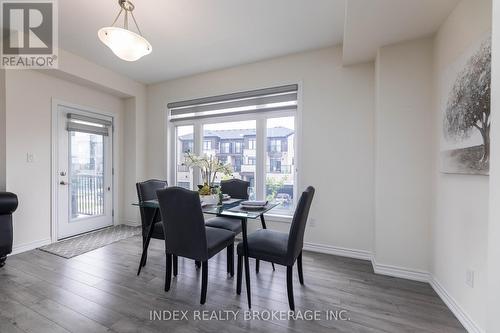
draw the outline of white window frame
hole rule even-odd
[[[211,150],[212,150],[212,141],[210,140],[204,140],[203,143],[203,149],[204,151]]]
[[[255,150],[256,148],[256,139],[249,139],[248,144],[248,149],[251,150]]]
[[[282,152],[282,140],[280,139],[274,139],[270,140],[270,152]],[[273,148],[274,146],[274,150]]]
[[[233,153],[231,151],[231,143],[229,142],[221,142],[220,145],[220,153],[227,154]],[[202,125],[205,125],[207,123],[202,123]]]
[[[235,154],[242,153],[243,153],[243,147],[244,143],[242,142],[235,142],[234,145],[234,152]]]
[[[165,117],[166,141],[165,145],[167,153],[165,162],[167,178],[169,184],[177,184],[176,174],[176,127],[190,125],[194,127],[194,133],[193,154],[201,154],[203,151],[203,125],[218,123],[256,120],[256,135],[255,144],[256,154],[255,191],[258,199],[265,197],[266,154],[267,126],[267,119],[294,116],[295,135],[294,136],[294,165],[295,169],[294,182],[294,204],[297,204],[299,191],[302,189],[301,176],[301,154],[302,148],[300,144],[301,140],[302,130],[301,126],[302,120],[302,84],[299,82],[297,94],[297,110],[281,111],[259,112],[247,114],[182,120],[171,122],[169,118],[169,113],[167,108]],[[285,215],[275,214],[271,211],[265,215],[269,216],[271,221],[276,222],[291,223],[292,215]],[[193,187],[201,182],[201,176],[199,172],[193,172]]]

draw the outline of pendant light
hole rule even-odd
[[[135,61],[152,52],[152,45],[143,37],[133,13],[135,6],[128,0],[118,0],[119,5],[121,8],[117,16],[111,26],[102,28],[98,32],[98,36],[101,41],[112,50],[116,56],[126,61]],[[129,29],[128,25],[129,13],[139,33],[138,34],[130,30]],[[122,28],[114,26],[123,12],[124,14],[124,27]]]

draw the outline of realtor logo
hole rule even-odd
[[[38,69],[57,68],[57,53],[58,49],[57,40],[57,15],[56,0],[33,0],[29,1],[17,0],[1,0],[2,39],[1,54],[1,61],[0,66],[3,68],[27,69],[34,68]]]

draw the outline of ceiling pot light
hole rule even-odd
[[[152,52],[152,45],[143,37],[135,18],[133,14],[135,7],[129,0],[118,0],[121,9],[111,26],[102,28],[98,32],[98,36],[101,41],[112,50],[116,56],[126,61],[135,61]],[[138,33],[129,30],[128,23],[129,13],[137,29]],[[114,26],[124,11],[124,27],[122,28]]]

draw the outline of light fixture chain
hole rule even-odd
[[[136,27],[140,35],[142,36],[142,33],[139,27],[134,15],[132,11],[130,12]]]
[[[130,30],[128,28],[128,12],[126,9],[124,17],[124,27],[126,30]]]
[[[122,13],[123,11],[123,9],[121,9],[116,17],[113,22],[111,26],[114,26],[117,21]]]

